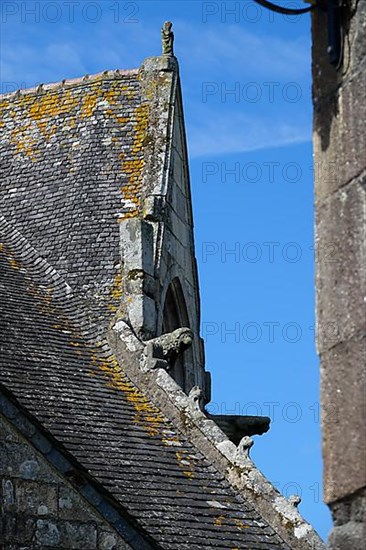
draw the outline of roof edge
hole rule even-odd
[[[122,513],[120,504],[88,474],[68,452],[64,451],[52,436],[40,426],[30,413],[26,412],[9,390],[0,383],[0,413],[26,440],[47,462],[61,476],[65,483],[69,483],[73,489],[85,499],[88,503],[123,539],[132,549],[141,550],[149,550],[157,547],[143,531],[142,527],[136,527],[127,516],[126,512]]]
[[[230,484],[245,500],[249,502],[282,539],[294,550],[325,550],[325,544],[310,524],[302,517],[297,508],[298,500],[291,497],[287,499],[270,483],[249,457],[249,451],[254,442],[249,438],[244,438],[237,447],[231,442],[214,421],[207,418],[198,405],[197,388],[193,389],[188,397],[173,379],[161,366],[159,360],[153,360],[149,356],[148,347],[136,337],[126,323],[119,320],[109,332],[108,337],[109,344],[126,373],[134,384],[141,389],[184,434],[196,447],[225,477]]]
[[[86,75],[72,79],[63,79],[65,80],[45,84],[41,83],[37,86],[18,90],[4,94],[0,94],[0,100],[16,99],[19,97],[29,95],[40,95],[47,92],[55,92],[61,89],[66,89],[81,86],[100,81],[111,80],[115,80],[127,75],[137,75],[140,69],[136,68],[134,69],[128,69],[124,70],[120,69],[111,70],[107,70],[91,75]]]
[[[169,56],[164,55],[160,56],[145,58],[140,67],[129,69],[114,69],[102,71],[91,75],[87,74],[82,76],[71,79],[64,79],[60,81],[48,83],[40,83],[36,86],[20,89],[0,95],[0,101],[3,100],[17,99],[19,97],[31,95],[40,95],[49,92],[56,92],[61,89],[66,89],[81,86],[100,81],[111,80],[116,80],[127,75],[137,75],[142,70],[149,73],[155,71],[179,71],[178,60],[173,56]]]

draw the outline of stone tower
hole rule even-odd
[[[324,476],[324,497],[332,512],[334,525],[329,541],[332,550],[362,550],[365,544],[366,510],[366,404],[365,367],[366,347],[365,330],[366,232],[366,204],[365,195],[366,173],[366,143],[365,136],[366,114],[366,3],[353,0],[340,2],[341,58],[337,67],[329,63],[326,28],[328,14],[326,9],[313,10],[312,26],[313,46],[312,58],[313,70],[315,192],[316,217],[318,350],[320,357]],[[328,10],[337,9],[337,2],[328,2]]]

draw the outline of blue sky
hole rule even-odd
[[[196,251],[199,267],[202,308],[202,334],[206,342],[206,367],[212,372],[213,388],[212,412],[271,415],[272,423],[270,433],[256,438],[252,454],[257,464],[285,495],[299,493],[302,497],[301,512],[325,538],[330,528],[330,517],[321,495],[321,448],[319,414],[319,371],[314,339],[314,308],[313,202],[311,124],[312,120],[310,58],[310,15],[291,18],[269,12],[248,0],[239,2],[161,1],[25,1],[3,0],[1,4],[1,92],[94,73],[108,69],[138,67],[146,56],[160,55],[160,27],[167,18],[174,22],[176,54],[180,63],[189,150],[195,226]]]

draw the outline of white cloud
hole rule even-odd
[[[188,137],[190,156],[193,158],[198,157],[247,152],[307,142],[311,140],[311,123],[291,122],[281,119],[275,120],[268,118],[251,117],[237,113],[217,113],[203,119],[201,124],[196,124],[189,128]]]

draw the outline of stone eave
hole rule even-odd
[[[244,438],[238,448],[232,443],[213,420],[208,419],[199,406],[195,390],[188,397],[164,368],[159,368],[161,363],[155,362],[148,353],[147,348],[133,333],[123,321],[118,321],[109,332],[108,337],[109,345],[131,380],[161,409],[190,440],[196,447],[225,477],[236,491],[253,506],[263,518],[283,539],[293,550],[325,550],[325,544],[310,524],[302,517],[297,508],[298,501],[294,498],[286,499],[265,477],[249,457],[249,451],[253,441],[249,438]]]

